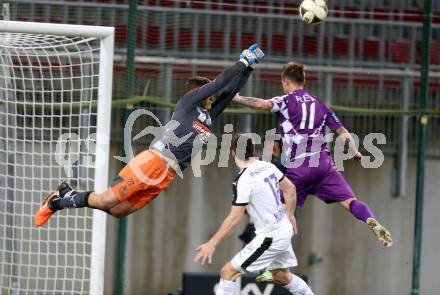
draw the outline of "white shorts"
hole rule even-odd
[[[263,234],[259,234],[236,255],[232,258],[231,263],[235,269],[243,273],[246,272],[255,272],[266,269],[270,270],[275,269],[282,269],[297,266],[297,260],[292,248],[291,235],[285,235],[280,238],[268,236]]]

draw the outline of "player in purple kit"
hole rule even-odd
[[[331,109],[316,97],[311,95],[304,89],[305,81],[304,65],[290,61],[282,69],[282,87],[286,95],[277,97],[267,100],[250,97],[236,96],[233,101],[247,106],[277,113],[283,144],[283,151],[288,162],[286,164],[287,169],[286,176],[295,184],[297,191],[297,205],[302,207],[308,194],[312,194],[327,203],[337,202],[350,212],[356,218],[366,223],[383,246],[390,247],[392,243],[390,232],[378,222],[368,205],[357,198],[342,175],[337,169],[329,155],[325,138],[325,126],[327,126],[344,140],[349,142],[349,148],[355,160],[361,160],[362,155],[357,149],[349,132],[343,126]]]

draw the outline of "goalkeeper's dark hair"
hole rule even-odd
[[[186,83],[186,90],[189,91],[196,88],[200,87],[206,84],[211,82],[211,80],[205,77],[198,76],[194,76],[190,78],[189,78]]]
[[[249,160],[249,158],[254,157],[256,156],[255,149],[255,145],[253,139],[249,136],[245,134],[239,134],[234,137],[234,138],[231,144],[231,150],[235,152],[236,157],[241,160]]]
[[[294,62],[289,62],[283,66],[282,74],[282,78],[285,78],[298,85],[303,86],[305,83],[305,78],[304,65],[300,63]]]

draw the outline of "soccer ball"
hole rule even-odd
[[[328,8],[326,2],[323,0],[303,0],[300,6],[300,16],[303,21],[309,24],[318,24],[325,20],[327,16],[328,12]]]

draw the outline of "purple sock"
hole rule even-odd
[[[355,200],[350,203],[350,211],[353,215],[353,216],[362,221],[366,222],[366,221],[369,217],[374,218],[374,215],[366,203],[359,200]]]

